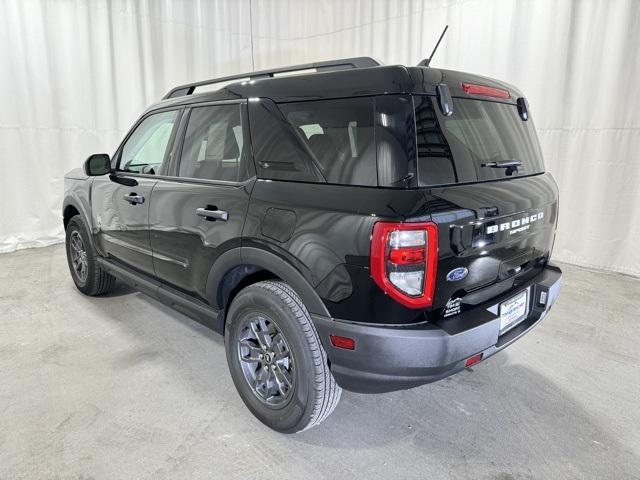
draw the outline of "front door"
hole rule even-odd
[[[178,110],[168,110],[145,116],[133,129],[114,157],[116,164],[116,172],[113,179],[108,175],[95,178],[92,190],[92,220],[96,243],[102,253],[137,270],[153,275],[153,264],[149,238],[149,208],[152,191],[156,183],[155,175],[162,171],[179,112]]]
[[[184,113],[188,118],[183,138],[181,153],[171,168],[170,176],[159,179],[153,190],[149,216],[151,246],[156,275],[162,281],[173,287],[204,300],[207,277],[214,262],[225,251],[240,246],[240,240],[249,203],[250,194],[255,178],[250,152],[247,130],[246,103],[225,103],[194,107]]]

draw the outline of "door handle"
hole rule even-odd
[[[138,195],[135,193],[131,193],[131,194],[123,196],[124,200],[125,200],[133,205],[140,204],[144,203],[145,199],[144,196]]]
[[[228,212],[223,210],[203,208],[196,208],[196,215],[207,218],[205,220],[213,221],[217,220],[226,221],[228,220]]]

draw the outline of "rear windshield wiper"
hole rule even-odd
[[[509,161],[498,161],[481,164],[482,167],[499,168],[505,168],[506,170],[505,175],[509,176],[518,171],[518,167],[522,166],[522,162],[517,160],[513,160]]]

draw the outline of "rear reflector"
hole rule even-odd
[[[462,87],[464,92],[471,95],[477,95],[494,97],[499,98],[510,98],[510,93],[506,90],[501,89],[497,88],[474,84],[462,83]]]
[[[339,348],[350,350],[355,350],[355,340],[351,338],[342,336],[334,335],[330,335],[330,339],[333,346]]]
[[[470,367],[480,362],[483,356],[483,353],[480,353],[470,357],[466,360],[465,367]]]

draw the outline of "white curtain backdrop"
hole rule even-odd
[[[111,152],[139,113],[178,83],[258,69],[333,58],[364,55],[373,56],[387,64],[402,63],[412,66],[429,53],[445,23],[451,26],[432,64],[437,67],[468,71],[502,79],[520,87],[528,97],[549,170],[554,174],[560,188],[560,216],[554,259],[640,276],[640,176],[640,2],[633,0],[566,0],[310,1],[243,0],[239,1],[3,0],[0,9],[0,252],[57,242],[63,238],[60,214],[64,172],[80,165],[88,153]]]

